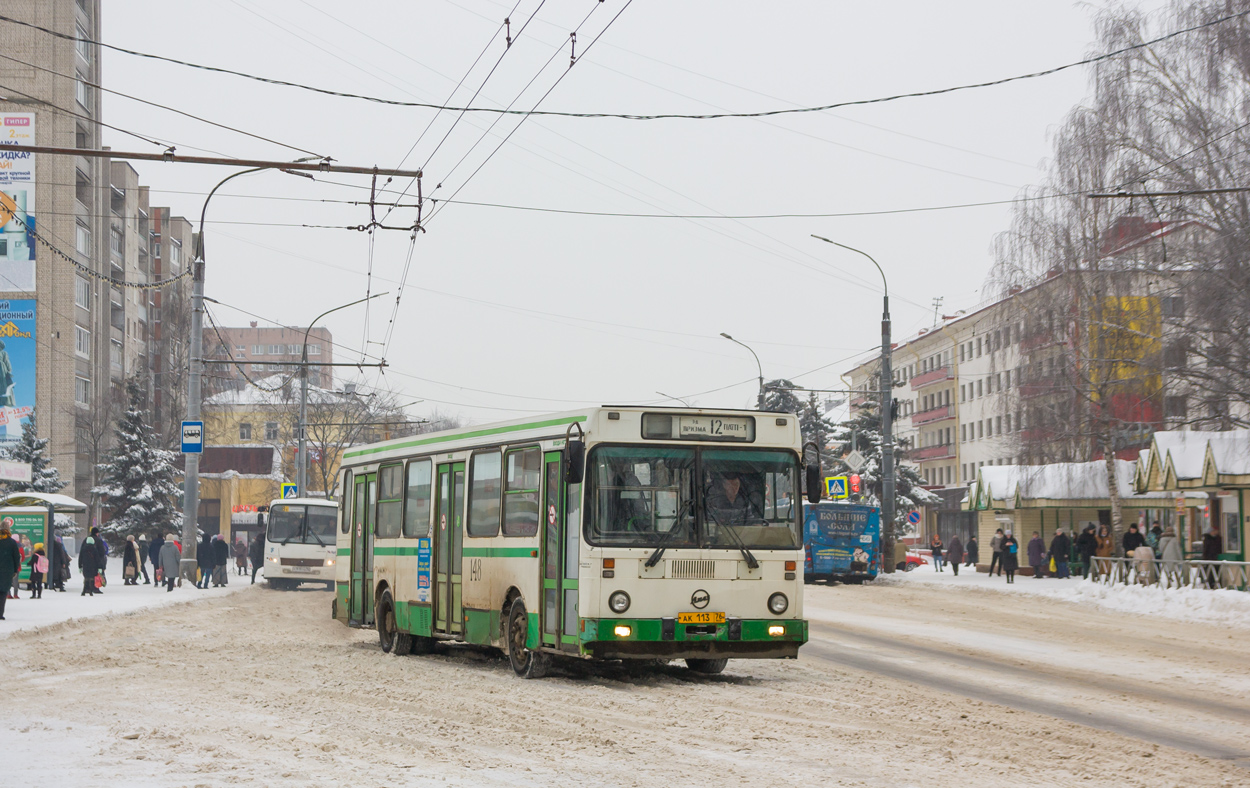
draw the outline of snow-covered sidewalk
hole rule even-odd
[[[936,572],[930,564],[911,571],[878,576],[876,584],[933,584],[990,592],[1009,593],[1044,597],[1082,604],[1089,604],[1106,609],[1138,615],[1226,625],[1250,629],[1250,592],[1185,588],[1166,589],[1156,586],[1105,585],[1076,577],[1067,579],[1041,578],[1017,575],[1014,584],[1006,584],[1006,577],[992,576],[963,567],[957,577],[948,567],[942,572]]]
[[[250,583],[250,576],[231,575],[227,586],[223,588],[198,589],[186,583],[170,592],[162,586],[147,585],[125,586],[120,578],[120,568],[110,573],[104,593],[96,596],[82,596],[82,575],[77,570],[66,585],[67,591],[62,593],[44,589],[41,599],[32,599],[24,585],[18,599],[7,600],[4,621],[0,621],[0,640],[19,630],[32,629],[73,620],[105,616],[122,615],[139,610],[229,594],[247,587]]]

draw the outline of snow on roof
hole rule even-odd
[[[1198,484],[1218,484],[1222,476],[1250,476],[1250,429],[1224,431],[1161,431],[1154,434],[1150,449],[1139,457],[1136,484],[1139,490],[1149,487],[1166,488],[1188,481],[1187,488]]]
[[[1208,441],[1209,452],[1218,475],[1250,475],[1250,430],[1235,430],[1214,434]]]
[[[1214,431],[1164,431],[1154,433],[1153,445],[1158,455],[1161,469],[1170,464],[1178,479],[1195,479],[1201,477],[1206,454],[1206,447],[1209,440],[1222,434]]]
[[[0,506],[25,507],[37,507],[46,508],[49,503],[53,506],[55,512],[66,513],[87,511],[87,505],[67,495],[56,493],[18,492],[7,495],[0,502]]]
[[[1102,459],[1083,463],[1059,463],[1037,466],[985,466],[978,471],[978,502],[983,506],[990,506],[993,500],[1012,502],[1030,500],[1104,500],[1110,497],[1105,463]],[[1171,499],[1171,494],[1158,492],[1138,494],[1133,493],[1134,461],[1116,459],[1118,492],[1121,498],[1127,500],[1154,498]]]
[[[221,392],[205,399],[204,405],[210,407],[274,406],[290,404],[299,394],[299,385],[296,379],[281,375],[273,375],[256,381],[257,385],[248,385],[241,389],[233,389]],[[315,386],[310,383],[308,387],[309,403],[321,403],[335,401],[345,396],[341,393]],[[283,385],[289,382],[290,386]]]

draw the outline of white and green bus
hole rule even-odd
[[[518,676],[540,677],[555,656],[604,660],[683,659],[694,672],[718,673],[730,658],[795,658],[808,633],[803,608],[800,480],[802,448],[798,418],[786,413],[604,406],[593,409],[416,436],[351,449],[344,454],[334,617],[353,627],[377,627],[384,651],[426,652],[439,640],[503,648]],[[806,468],[810,489],[817,470]]]

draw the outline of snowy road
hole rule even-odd
[[[43,784],[44,765],[54,761],[55,783],[110,786],[337,785],[569,786],[924,785],[1245,785],[1248,771],[1221,757],[1238,755],[1250,737],[1250,681],[1245,674],[1246,632],[1230,636],[1211,625],[1161,623],[1034,598],[907,586],[810,588],[814,640],[798,662],[732,662],[724,677],[695,677],[679,667],[647,671],[578,667],[542,681],[518,681],[501,659],[457,648],[427,658],[382,655],[372,633],[346,629],[328,618],[330,594],[319,591],[284,593],[254,587],[223,597],[14,634],[0,645],[0,741],[4,741],[6,784]],[[1193,739],[1206,740],[1210,751],[1200,755]]]

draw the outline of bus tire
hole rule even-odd
[[[815,574],[804,574],[804,585],[811,585],[815,583],[816,579]]]
[[[393,653],[400,656],[410,653],[412,646],[412,636],[408,633],[399,631],[397,624],[394,604],[390,591],[386,589],[379,601],[375,617],[381,646],[384,653]]]
[[[721,673],[726,667],[728,662],[728,658],[715,659],[689,658],[685,660],[688,669],[694,672],[706,675],[713,675]]]
[[[526,645],[528,634],[528,615],[522,599],[518,597],[511,606],[508,618],[508,655],[511,666],[517,676],[527,679],[543,678],[549,666],[549,656],[539,651],[528,649]]]

